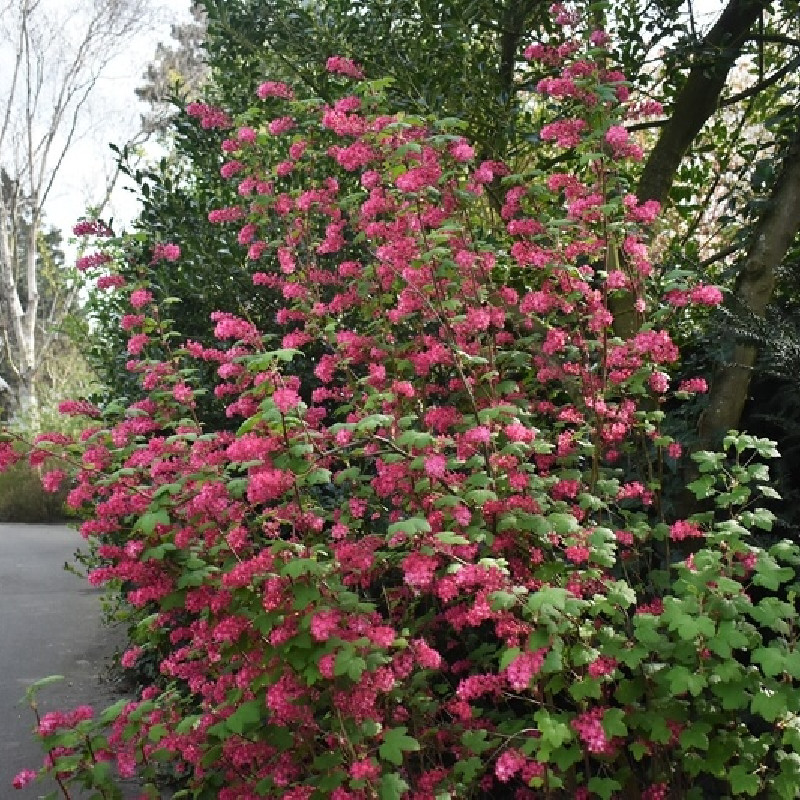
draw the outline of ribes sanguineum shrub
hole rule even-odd
[[[669,334],[669,321],[689,307],[719,303],[718,289],[656,276],[646,244],[659,209],[628,194],[624,171],[642,154],[623,122],[642,108],[629,105],[624,77],[611,67],[605,32],[584,31],[579,14],[557,8],[562,39],[530,46],[524,55],[543,77],[532,100],[556,108],[554,119],[538,132],[542,147],[565,171],[513,173],[501,162],[480,163],[455,122],[392,115],[382,107],[381,84],[366,82],[356,62],[336,56],[328,64],[344,90],[341,99],[326,103],[269,80],[259,85],[256,104],[240,122],[205,104],[189,108],[201,126],[226,128],[224,175],[237,183],[241,204],[209,210],[209,218],[247,249],[256,298],[275,292],[282,300],[275,331],[263,332],[242,315],[222,310],[212,316],[218,347],[179,341],[158,309],[156,286],[128,286],[129,371],[140,376],[147,398],[120,412],[75,405],[65,410],[90,417],[81,441],[54,443],[79,462],[69,504],[86,514],[81,533],[99,542],[91,581],[123,592],[139,619],[124,666],[156,656],[161,678],[106,715],[106,739],[91,757],[61,730],[41,732],[62,779],[90,781],[88,765],[112,757],[122,775],[155,773],[163,762],[185,779],[184,796],[314,798],[701,797],[710,792],[794,797],[800,785],[795,609],[791,603],[799,548],[780,542],[769,553],[752,545],[750,529],[770,529],[772,516],[755,502],[768,487],[769,442],[731,435],[722,454],[697,454],[699,477],[690,487],[709,509],[688,519],[670,518],[660,496],[663,464],[681,458],[681,446],[662,432],[665,399],[705,390],[701,377],[673,387],[669,376],[680,356]],[[208,434],[195,416],[197,361],[215,364],[220,380],[213,391],[226,406],[230,429]],[[631,296],[635,334],[619,338],[609,302]],[[503,208],[493,210],[485,196],[488,184],[503,190]],[[158,258],[180,258],[179,249],[161,242]]]

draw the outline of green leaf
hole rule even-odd
[[[641,742],[632,742],[628,747],[628,749],[631,753],[636,761],[641,761],[644,755],[649,753],[649,747]]]
[[[753,696],[750,706],[752,712],[761,716],[769,722],[773,722],[785,714],[787,706],[786,698],[780,693],[767,689],[761,689],[758,693]]]
[[[715,493],[714,488],[717,479],[712,475],[706,475],[688,484],[687,488],[694,493],[696,499],[705,499]]]
[[[304,481],[306,485],[326,485],[331,483],[331,476],[332,474],[330,470],[323,468],[318,468],[311,471],[306,475],[304,477]]]
[[[400,532],[408,534],[413,534],[419,532],[424,532],[426,533],[431,531],[431,527],[427,519],[420,517],[413,517],[401,521],[390,524],[387,529],[387,535],[390,537]]]
[[[728,773],[728,779],[731,789],[734,794],[746,794],[752,796],[758,795],[760,785],[760,780],[751,767],[743,764],[737,764],[730,769]]]
[[[553,532],[560,535],[565,535],[571,533],[577,532],[580,528],[578,521],[572,514],[562,513],[552,513],[547,516],[547,520]]]
[[[380,800],[401,800],[403,794],[409,790],[409,786],[398,773],[387,773],[382,775],[379,793]]]
[[[144,514],[138,519],[133,529],[135,531],[140,531],[147,536],[152,535],[157,525],[167,525],[171,522],[168,513],[164,508]]]
[[[612,736],[623,736],[627,735],[628,730],[624,721],[625,713],[622,709],[616,708],[611,708],[604,713],[602,725],[607,735]]]
[[[610,603],[626,608],[634,604],[637,598],[635,590],[629,586],[626,582],[621,580],[608,584],[606,591],[606,597]]]
[[[761,647],[755,650],[752,654],[752,660],[760,664],[764,674],[771,677],[782,674],[784,670],[786,658],[785,654],[775,646],[770,647]]]
[[[51,675],[38,680],[28,686],[25,691],[25,696],[28,701],[30,701],[34,699],[37,692],[44,687],[65,680],[64,675]]]
[[[262,719],[262,712],[264,708],[262,701],[254,700],[243,703],[224,721],[230,731],[241,736],[248,730],[254,727],[260,723]]]
[[[480,754],[493,746],[491,743],[486,741],[487,731],[479,728],[478,730],[466,731],[462,734],[461,739],[462,744],[473,753]]]
[[[791,580],[795,575],[794,569],[790,567],[778,567],[774,560],[765,556],[763,559],[760,559],[756,567],[756,571],[753,577],[753,583],[771,590],[775,591],[779,588],[780,584]],[[768,559],[772,564],[764,563]]]
[[[419,741],[407,735],[407,729],[404,725],[399,727],[384,731],[383,742],[379,748],[379,754],[382,759],[390,762],[398,766],[403,763],[403,752],[416,751],[420,749]]]
[[[570,726],[554,718],[544,709],[539,709],[534,715],[543,742],[547,743],[554,750],[561,747],[565,743],[569,741],[573,738],[573,733]]]
[[[764,530],[771,531],[775,520],[775,515],[767,509],[761,508],[757,508],[752,513],[751,521],[753,525]]]
[[[483,506],[488,501],[498,500],[495,492],[487,489],[474,489],[465,493],[464,497],[464,501],[469,504],[477,506]]]
[[[666,674],[669,681],[671,692],[676,695],[680,695],[688,692],[694,696],[698,696],[707,683],[706,676],[700,673],[690,672],[684,665],[678,665],[669,669]]]
[[[692,748],[703,750],[707,750],[709,746],[709,741],[707,733],[710,729],[710,725],[703,723],[692,723],[681,732],[679,740],[681,747],[685,750]]]
[[[322,565],[313,559],[303,558],[296,558],[286,563],[280,570],[281,576],[295,579],[305,574],[318,575],[322,570]]]
[[[107,725],[116,720],[119,715],[128,702],[128,699],[122,698],[112,705],[104,709],[100,716],[99,721],[102,725]]]
[[[463,783],[468,785],[472,783],[475,779],[485,768],[483,760],[477,756],[472,756],[469,758],[461,758],[455,765],[453,769],[454,775],[459,778]]]
[[[367,666],[365,659],[358,655],[351,648],[347,648],[340,651],[336,656],[334,664],[334,675],[339,676],[347,675],[353,682],[357,682],[360,678]]]
[[[442,543],[448,545],[467,545],[470,543],[468,539],[462,535],[452,532],[446,531],[436,534],[436,538]]]
[[[534,613],[547,608],[563,611],[565,608],[568,593],[566,589],[559,587],[545,587],[531,594],[527,602],[528,609]]]
[[[622,785],[617,781],[611,778],[591,777],[588,782],[588,788],[590,792],[599,796],[605,800],[609,800],[615,792],[621,789]]]

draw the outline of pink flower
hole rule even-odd
[[[73,233],[77,236],[88,236],[90,235],[108,237],[113,235],[113,231],[101,220],[88,220],[84,219],[77,222],[73,228]]]
[[[627,144],[629,137],[629,133],[623,126],[616,125],[609,128],[605,135],[606,142],[616,149],[622,147]]]
[[[327,59],[326,66],[327,72],[336,73],[356,79],[363,79],[364,75],[363,70],[354,62],[351,59],[340,56],[332,56]]]
[[[139,356],[149,340],[148,334],[140,333],[132,336],[129,340],[127,346],[127,352],[132,355]]]
[[[46,492],[54,493],[58,491],[66,475],[65,471],[59,470],[53,470],[44,475],[41,480],[42,486]]]
[[[279,388],[273,392],[272,399],[282,414],[286,414],[292,409],[297,407],[300,402],[300,398],[298,394],[295,390],[288,388]]]
[[[341,616],[339,612],[334,610],[326,610],[317,612],[313,615],[310,626],[310,631],[313,638],[317,641],[322,642],[326,641],[338,631]]]
[[[358,780],[375,780],[380,774],[380,770],[372,759],[362,759],[364,760],[354,762],[350,767],[350,774],[353,779]]]
[[[642,800],[666,800],[669,789],[668,784],[664,783],[659,783],[657,784],[653,784],[646,788],[641,796]]]
[[[294,94],[292,89],[286,83],[272,81],[268,81],[259,85],[256,93],[259,98],[263,100],[269,97],[275,97],[280,99],[289,100],[294,99]]]
[[[190,386],[182,382],[174,385],[172,392],[173,398],[178,402],[188,406],[194,406],[194,393]]]
[[[30,769],[24,769],[15,775],[13,779],[12,784],[15,789],[22,789],[36,779],[37,773]]]
[[[495,774],[500,781],[505,783],[509,781],[525,766],[527,759],[522,753],[515,749],[508,749],[501,754],[495,765]]]
[[[609,751],[610,743],[603,728],[602,721],[605,709],[597,708],[582,714],[571,721],[570,725],[577,732],[589,753],[605,753]]]
[[[152,261],[155,262],[161,260],[165,260],[170,262],[174,262],[180,259],[181,253],[180,247],[178,245],[170,243],[163,244],[156,244],[153,251]]]
[[[617,661],[614,657],[600,656],[591,663],[589,665],[587,671],[590,676],[595,677],[600,677],[611,674],[616,669]]]
[[[663,393],[667,391],[669,387],[669,376],[663,372],[658,371],[651,373],[649,379],[649,383],[650,387],[654,392]]]
[[[419,553],[411,553],[402,561],[402,567],[405,583],[413,589],[417,590],[427,588],[431,586],[433,582],[435,571],[438,566],[438,562],[435,557],[426,555]]]
[[[705,534],[696,523],[691,522],[684,520],[679,520],[670,527],[670,539],[674,541],[681,541],[690,538],[702,538]]]
[[[211,210],[208,214],[208,220],[213,224],[222,224],[237,221],[244,216],[244,210],[237,206]]]
[[[463,162],[467,162],[473,160],[475,156],[475,149],[464,139],[451,143],[449,147],[449,152],[456,161]]]
[[[223,178],[228,179],[240,173],[245,168],[243,163],[234,159],[222,165],[220,169],[220,174]]]
[[[540,134],[540,138],[546,141],[555,141],[558,146],[565,148],[572,148],[578,145],[581,133],[588,127],[588,123],[584,120],[580,119],[567,119],[548,124],[542,127]]]
[[[79,258],[76,262],[76,269],[81,272],[84,272],[94,267],[110,262],[112,258],[109,254],[101,252],[95,252]]]
[[[424,461],[424,466],[426,474],[432,478],[444,478],[446,472],[447,460],[445,456],[440,454],[433,454],[426,457]]]
[[[120,660],[121,665],[129,670],[134,667],[144,649],[138,646],[130,648],[124,652]]]
[[[439,669],[442,664],[442,657],[436,650],[432,648],[422,639],[414,639],[412,643],[414,654],[418,664],[424,669]]]
[[[573,546],[566,547],[564,552],[568,560],[576,564],[584,563],[589,561],[592,552],[587,547],[578,545],[571,545]]]
[[[276,500],[294,484],[294,476],[290,473],[279,469],[261,468],[251,474],[248,484],[247,497],[251,503],[263,503]]]
[[[251,144],[255,142],[257,138],[257,132],[251,127],[248,126],[244,127],[240,127],[237,132],[237,139],[240,143]]]
[[[277,136],[290,131],[295,125],[294,119],[290,116],[285,116],[271,121],[268,126],[268,129],[271,134]]]
[[[690,393],[704,393],[708,391],[708,384],[704,378],[696,377],[682,381],[678,388],[678,391]]]
[[[147,305],[153,301],[153,296],[151,292],[145,289],[137,289],[131,293],[129,300],[131,305],[135,308],[139,309]]]
[[[519,691],[523,691],[528,688],[532,679],[541,669],[544,662],[546,651],[545,647],[532,652],[528,652],[518,655],[509,665],[506,670],[506,676],[512,689]]]
[[[699,305],[714,306],[719,305],[723,300],[723,295],[719,288],[715,286],[705,285],[701,284],[690,290],[689,296],[692,302]]]
[[[111,275],[109,276],[103,276],[97,279],[96,285],[98,290],[104,291],[105,290],[115,288],[119,288],[125,285],[126,281],[122,276],[116,275]]]
[[[193,102],[186,107],[187,115],[198,118],[203,129],[221,128],[227,128],[231,126],[231,120],[224,110],[199,102]]]

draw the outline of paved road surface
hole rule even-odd
[[[83,542],[77,533],[61,525],[22,525],[0,524],[0,800],[33,800],[55,789],[55,785],[35,782],[22,791],[11,788],[12,777],[23,768],[37,768],[41,763],[42,751],[30,733],[34,722],[31,710],[21,701],[29,683],[52,674],[64,675],[66,680],[42,689],[40,695],[40,711],[72,708],[86,702],[102,709],[115,700],[111,688],[104,680],[108,660],[121,641],[101,625],[100,590],[93,589],[82,579],[64,570],[63,565]]]

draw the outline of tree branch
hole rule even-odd
[[[720,107],[726,107],[732,105],[756,95],[765,89],[774,84],[787,75],[795,72],[800,64],[800,56],[797,56],[770,76],[764,79],[748,89],[730,97],[725,99],[720,103]]]
[[[705,123],[718,107],[719,97],[725,86],[728,74],[740,53],[752,26],[769,0],[731,0],[704,40],[686,81],[673,106],[672,113],[646,163],[636,192],[640,200],[656,199],[663,204],[667,199],[677,170],[684,155]]]

